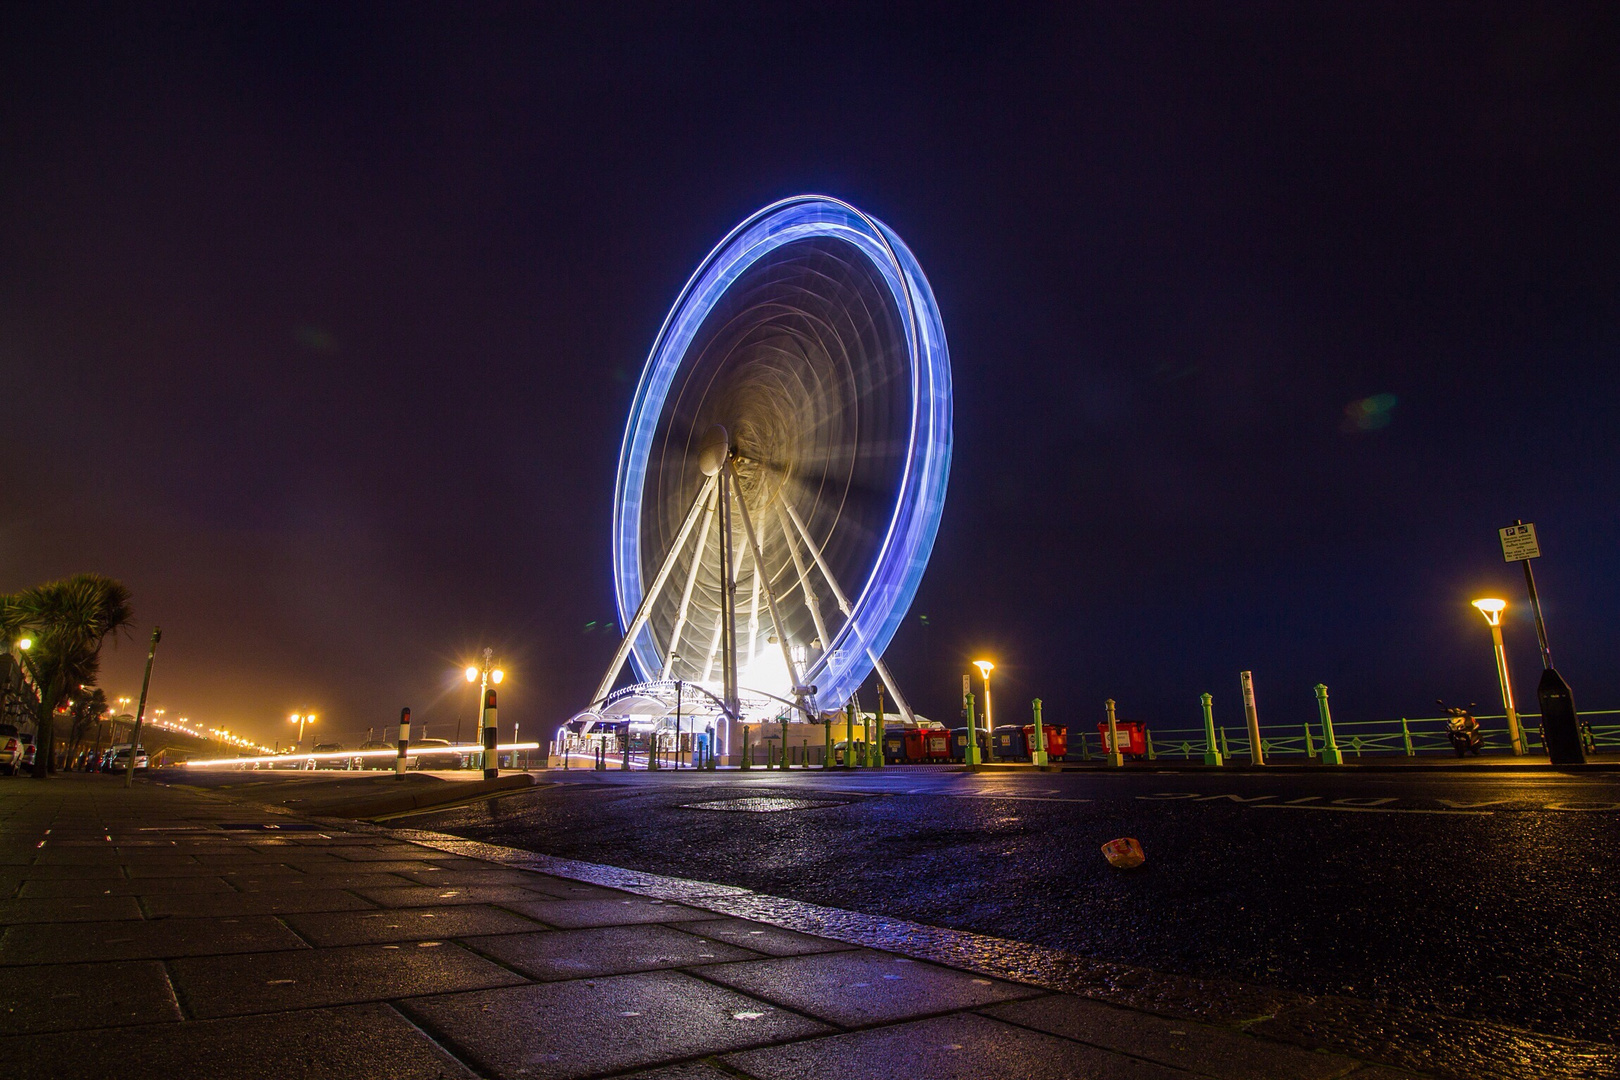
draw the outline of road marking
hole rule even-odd
[[[1272,803],[1255,805],[1250,808],[1272,808],[1371,813],[1406,813],[1475,816],[1491,816],[1495,811],[1485,810],[1436,809],[1380,807],[1332,805],[1304,805],[1296,803]]]
[[[1456,809],[1467,809],[1504,804],[1512,801],[1508,799],[1501,799],[1484,801],[1468,802],[1459,801],[1443,798],[1437,798],[1437,801],[1448,807]]]

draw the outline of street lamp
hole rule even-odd
[[[987,745],[990,749],[990,759],[994,761],[994,727],[992,715],[990,680],[990,673],[994,668],[994,664],[987,660],[979,660],[972,663],[980,670],[984,692],[984,712],[985,728],[987,736]]]
[[[482,654],[482,665],[469,665],[464,673],[468,682],[480,682],[480,690],[474,717],[481,727],[485,720],[483,713],[484,706],[488,699],[488,688],[491,683],[500,684],[504,678],[504,672],[493,664],[493,649],[485,647]],[[483,741],[486,748],[485,757],[494,756],[494,740],[486,737]],[[490,762],[486,760],[483,765],[487,773],[490,769]]]
[[[294,713],[290,717],[288,722],[298,724],[298,735],[296,745],[301,745],[305,726],[314,724],[317,718],[315,714],[300,714]]]
[[[1484,616],[1491,630],[1502,698],[1514,754],[1521,756],[1526,753],[1520,721],[1514,704],[1501,627],[1501,614],[1507,605],[1504,600],[1492,598],[1474,600],[1472,604]]]

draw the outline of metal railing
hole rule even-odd
[[[1334,720],[1335,743],[1346,759],[1383,756],[1415,756],[1428,753],[1455,754],[1448,735],[1447,717],[1398,718],[1371,720]],[[1319,758],[1324,745],[1324,733],[1319,723],[1304,721],[1296,725],[1261,726],[1261,748],[1265,756]],[[1207,749],[1206,731],[1202,728],[1149,729],[1149,757],[1202,761]],[[1600,722],[1597,717],[1620,718],[1620,710],[1585,710],[1580,713],[1587,753],[1620,752],[1620,721]],[[1483,752],[1512,755],[1505,714],[1475,716],[1480,723]],[[1225,758],[1247,759],[1251,748],[1247,727],[1217,727],[1217,748]],[[1546,753],[1538,728],[1539,714],[1520,714],[1528,756]],[[1071,740],[1071,760],[1075,757]]]

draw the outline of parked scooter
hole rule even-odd
[[[1482,748],[1482,734],[1478,722],[1471,713],[1473,702],[1467,707],[1447,707],[1442,700],[1437,699],[1437,703],[1448,713],[1447,725],[1448,737],[1458,757],[1463,757],[1469,752],[1479,755]]]

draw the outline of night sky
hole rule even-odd
[[[1519,568],[1502,562],[1495,529],[1520,517],[1537,523],[1545,556],[1536,564],[1555,655],[1581,707],[1620,707],[1617,453],[1620,449],[1620,13],[1611,5],[993,5],[953,12],[936,5],[679,5],[698,16],[593,4],[556,17],[539,5],[317,5],[5,6],[0,22],[0,591],[83,570],[119,576],[134,590],[139,626],[105,655],[109,694],[135,694],[151,623],[164,626],[152,704],[264,739],[287,738],[289,712],[315,710],[330,737],[390,723],[404,704],[446,737],[474,703],[458,668],[487,643],[507,662],[501,717],[539,735],[582,705],[617,641],[595,625],[614,620],[608,541],[615,464],[635,381],[660,322],[688,275],[726,229],[768,201],[809,190],[846,198],[896,229],[927,271],[944,314],[955,374],[955,459],[946,513],[927,577],[889,658],[919,710],[954,723],[965,661],[996,658],[1000,716],[1041,695],[1049,722],[1096,722],[1105,696],[1161,728],[1194,726],[1202,690],[1237,724],[1239,669],[1254,670],[1263,724],[1315,718],[1313,683],[1331,686],[1338,719],[1433,714],[1437,695],[1499,709],[1487,630],[1469,599],[1508,598],[1507,646],[1527,705],[1539,666]]]

